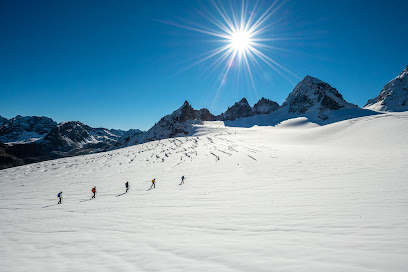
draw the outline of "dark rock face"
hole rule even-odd
[[[23,160],[18,158],[7,152],[8,146],[0,142],[0,170],[12,167],[19,166],[24,164],[24,162]]]
[[[320,116],[327,119],[327,116],[321,113],[330,110],[338,110],[342,108],[358,108],[356,105],[346,102],[338,91],[327,83],[307,75],[302,81],[300,81],[285,101],[281,107],[288,106],[288,113],[303,114],[310,112],[318,112]]]
[[[31,138],[40,138],[49,132],[58,125],[56,122],[50,118],[46,117],[28,116],[21,116],[19,115],[9,120],[0,120],[0,123],[4,122],[0,126],[0,140],[4,142],[11,142],[28,140]]]
[[[8,121],[8,119],[1,116],[0,117],[0,126],[1,126]]]
[[[277,110],[279,108],[279,104],[263,97],[254,105],[253,110],[253,111],[255,115],[262,114],[268,114],[272,112]]]
[[[59,125],[55,128],[50,131],[44,138],[42,144],[44,150],[49,151],[57,150],[60,151],[68,151],[72,149],[79,148],[92,136],[88,132],[90,129],[90,127],[85,125],[80,122],[76,121],[71,121],[69,122],[65,122]]]
[[[188,102],[189,101],[185,101],[183,105],[177,110],[173,112],[170,116],[173,122],[184,122],[189,120],[208,121],[215,120],[215,116],[212,115],[207,109],[195,110],[192,107]]]
[[[140,140],[144,142],[174,137],[179,136],[184,136],[190,134],[193,130],[192,125],[201,123],[204,121],[209,121],[216,120],[215,116],[210,113],[207,109],[194,110],[186,100],[183,105],[179,109],[175,111],[171,114],[164,117],[158,122],[150,129],[146,133]]]
[[[333,110],[337,110],[344,106],[338,104],[335,100],[326,95],[323,95],[321,100],[321,104],[323,108],[325,108]]]
[[[289,105],[289,112],[292,113],[304,114],[312,105],[312,100],[308,98],[308,96],[300,94],[295,96]]]
[[[246,99],[247,98],[243,98],[243,99],[227,109],[228,110],[217,117],[218,120],[227,121],[232,121],[238,118],[243,118],[261,114],[268,114],[279,109],[279,105],[275,102],[265,98],[261,98],[252,108]]]
[[[247,117],[253,116],[253,111],[247,100],[244,97],[242,100],[236,103],[232,106],[228,108],[226,112],[222,113],[219,117],[220,120],[231,121],[232,121],[238,118]]]
[[[204,108],[197,111],[196,112],[196,118],[197,120],[208,121],[212,121],[216,120],[216,118],[213,114],[209,113],[211,112],[207,109]]]

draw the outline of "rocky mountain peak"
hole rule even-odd
[[[188,101],[185,101],[181,107],[177,110],[172,113],[172,118],[179,122],[183,122],[189,120],[193,120],[196,118],[196,114],[195,111],[189,103]]]
[[[246,98],[242,98],[238,103],[242,105],[249,105],[249,104]]]
[[[81,147],[83,143],[87,141],[91,136],[88,131],[89,127],[78,121],[69,121],[67,122],[63,122],[53,129],[44,137],[43,142],[45,144],[52,147],[54,149],[64,150],[68,149]]]
[[[279,104],[266,98],[262,97],[254,106],[253,108],[254,114],[267,114],[276,110],[279,108]]]
[[[25,141],[31,142],[36,140],[42,137],[58,125],[56,122],[50,118],[41,116],[42,117],[34,116],[25,116],[17,115],[17,116],[8,120],[4,118],[0,120],[0,140],[6,143],[12,142]]]
[[[289,113],[303,114],[309,112],[323,112],[327,110],[337,110],[343,108],[358,108],[356,105],[346,102],[338,91],[327,83],[311,76],[307,76],[300,81],[281,106],[288,106]]]
[[[383,88],[380,93],[376,98],[368,100],[365,108],[373,110],[386,111],[404,111],[408,110],[408,65],[398,76],[386,84]]]
[[[228,108],[226,112],[222,113],[219,118],[226,121],[231,120],[231,121],[237,119],[237,118],[248,117],[253,115],[253,111],[246,98],[242,98],[239,102],[237,102],[232,106]]]

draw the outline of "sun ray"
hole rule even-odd
[[[206,8],[197,10],[198,14],[209,22],[210,26],[198,25],[186,25],[170,23],[172,25],[218,38],[212,42],[222,43],[222,45],[208,52],[197,61],[185,68],[188,69],[206,61],[212,60],[212,63],[206,68],[212,73],[217,70],[221,71],[218,77],[219,85],[216,97],[218,97],[220,91],[229,77],[232,68],[235,72],[239,80],[241,71],[247,74],[250,84],[256,93],[256,88],[255,84],[254,71],[262,70],[261,64],[265,64],[291,83],[293,83],[290,77],[298,79],[299,77],[291,71],[260,50],[270,49],[264,52],[278,51],[286,51],[276,45],[276,41],[292,40],[296,40],[296,37],[283,37],[275,32],[281,21],[279,16],[274,16],[287,0],[275,0],[270,4],[266,6],[266,9],[261,11],[261,0],[255,0],[255,5],[250,5],[248,0],[241,0],[240,4],[235,5],[235,0],[225,0],[228,5],[224,6],[221,0],[210,0],[213,12]]]

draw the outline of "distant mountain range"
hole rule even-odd
[[[194,134],[195,126],[206,121],[223,121],[227,125],[234,126],[275,125],[284,120],[301,116],[305,116],[314,122],[324,124],[338,121],[343,119],[372,114],[379,111],[403,111],[408,110],[408,65],[401,74],[385,85],[378,97],[369,100],[367,104],[363,109],[344,100],[341,94],[327,83],[311,76],[307,76],[299,82],[280,107],[278,103],[265,98],[260,99],[252,108],[245,98],[230,107],[223,113],[217,116],[212,114],[206,109],[195,110],[187,101],[178,109],[172,113],[163,117],[151,128],[146,132],[136,129],[132,129],[128,131],[100,128],[93,128],[77,121],[63,122],[59,124],[50,118],[33,116],[19,116],[9,119],[0,116],[0,169],[7,168],[40,161],[99,152],[121,148],[151,141]]]

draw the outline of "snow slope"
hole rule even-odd
[[[223,122],[207,122],[197,127],[195,135],[152,142],[108,152],[32,164],[0,171],[0,271],[265,271],[405,271],[408,266],[408,124],[408,113],[388,113],[355,118],[321,126],[311,123],[304,117],[288,120],[275,127],[225,127]],[[98,194],[95,200],[89,200],[92,186],[97,186]],[[62,205],[56,205],[58,191],[63,191],[64,200]],[[148,190],[152,177],[157,179],[157,189]],[[123,194],[125,181],[131,182],[129,194]],[[183,174],[186,178],[185,185],[178,185]]]

